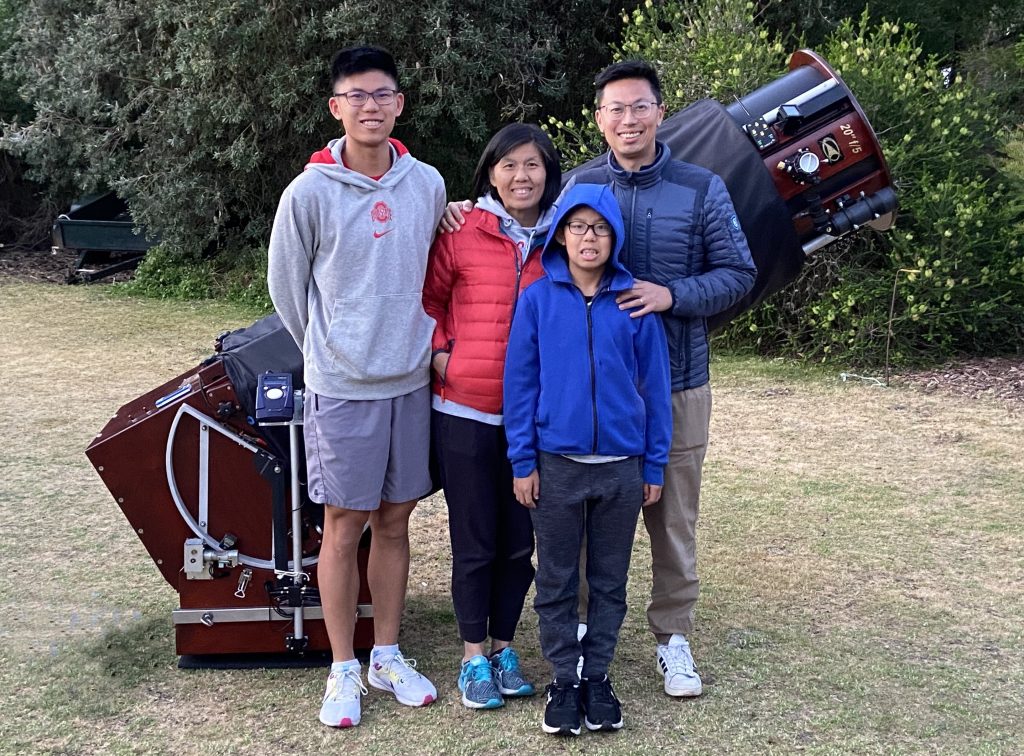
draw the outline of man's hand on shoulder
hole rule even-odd
[[[632,309],[630,316],[634,318],[653,312],[663,312],[671,309],[673,305],[673,299],[671,291],[666,287],[650,282],[635,279],[633,288],[621,293],[616,299],[620,310]]]
[[[446,207],[439,224],[438,233],[453,233],[459,231],[466,222],[464,214],[470,212],[474,207],[474,202],[467,200],[449,202]]]

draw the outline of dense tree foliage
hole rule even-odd
[[[1024,334],[1024,271],[1020,246],[1024,173],[1024,7],[1019,0],[993,0],[972,6],[950,0],[896,0],[868,5],[867,0],[647,0],[547,2],[540,0],[427,0],[415,5],[383,0],[306,0],[296,3],[268,0],[85,0],[73,4],[52,0],[0,0],[0,119],[7,122],[0,150],[8,196],[21,177],[20,155],[59,200],[101,188],[114,188],[129,200],[135,219],[164,240],[146,261],[137,286],[160,295],[201,296],[221,291],[266,306],[263,248],[278,195],[312,152],[339,132],[326,110],[327,62],[335,48],[362,40],[389,46],[399,58],[408,105],[396,132],[417,154],[441,168],[455,197],[465,194],[468,175],[487,136],[508,119],[548,119],[569,166],[604,149],[588,108],[593,74],[613,57],[649,57],[663,72],[666,102],[671,111],[705,96],[727,101],[783,74],[788,53],[805,43],[820,51],[847,80],[877,129],[897,183],[902,208],[896,230],[886,235],[863,234],[814,257],[799,282],[735,324],[724,337],[765,351],[881,362],[890,336],[897,361],[1019,348]]]
[[[50,208],[42,209],[39,188],[24,178],[25,163],[0,147],[0,244],[31,244],[45,238]],[[30,105],[19,96],[15,79],[5,75],[0,66],[0,123],[16,121],[27,122],[33,113]],[[21,5],[9,0],[0,0],[0,61],[14,42],[16,27]]]
[[[26,119],[31,113],[30,107],[18,94],[16,81],[11,77],[0,74],[0,121],[10,121],[17,118]],[[19,15],[19,6],[9,0],[0,0],[0,58],[4,55],[15,41],[15,30],[17,26]]]
[[[862,234],[813,256],[801,280],[734,324],[725,336],[734,344],[752,345],[766,352],[839,357],[857,362],[880,363],[885,357],[890,326],[892,357],[897,361],[938,358],[960,352],[995,352],[1020,348],[1024,334],[1024,264],[1021,241],[1024,224],[1024,188],[996,157],[1006,144],[1014,117],[998,107],[997,97],[967,77],[951,72],[934,56],[923,54],[914,25],[883,21],[875,24],[865,12],[858,21],[844,19],[817,48],[851,87],[879,135],[899,193],[901,208],[897,228],[889,234]],[[694,3],[650,4],[628,16],[619,57],[643,57],[655,61],[663,73],[663,87],[669,108],[686,103],[704,92],[725,102],[785,72],[784,46],[744,0],[700,0]],[[598,139],[586,112],[581,120],[557,121],[552,124],[569,162],[590,156]]]
[[[1024,7],[1019,0],[988,0],[976,3],[968,3],[961,0],[815,0],[790,0],[775,2],[761,2],[764,9],[764,23],[780,32],[794,28],[804,35],[807,44],[817,46],[824,42],[846,18],[859,18],[866,10],[872,22],[879,23],[886,18],[915,22],[918,29],[918,43],[924,54],[937,56],[939,60],[946,63],[954,61],[964,52],[982,45],[998,44],[1000,40],[1020,33],[1024,18]]]
[[[399,60],[408,107],[396,133],[420,156],[442,168],[460,194],[485,139],[504,120],[535,118],[540,108],[571,102],[570,92],[583,90],[575,77],[588,76],[604,57],[622,5],[592,0],[556,3],[533,0],[430,0],[414,4],[380,0],[283,2],[279,0],[91,0],[76,3],[29,0],[8,58],[8,71],[20,79],[22,95],[36,107],[33,121],[7,128],[4,146],[31,161],[35,176],[46,180],[53,194],[64,198],[101,188],[113,188],[129,201],[135,220],[161,236],[167,249],[195,251],[212,243],[237,248],[264,240],[280,190],[301,168],[309,154],[339,132],[326,107],[327,67],[334,49],[367,40],[390,48]]]

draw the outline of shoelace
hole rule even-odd
[[[569,685],[563,686],[552,685],[549,690],[549,694],[556,707],[562,706],[567,704],[566,698],[573,692],[578,689],[574,686]]]
[[[469,677],[471,681],[484,682],[493,682],[493,671],[490,665],[482,663],[475,665],[470,665],[469,672]]]
[[[387,659],[381,666],[390,672],[393,665],[397,664],[407,670],[410,678],[416,678],[421,676],[415,668],[417,665],[416,659],[407,659],[400,652]]]
[[[688,645],[670,646],[665,647],[661,655],[668,669],[668,675],[681,674],[688,676],[692,676],[694,672],[694,665],[690,654]]]
[[[517,670],[519,666],[519,661],[517,653],[513,649],[506,647],[497,657],[498,663],[502,670],[509,671]]]
[[[357,668],[350,668],[345,670],[335,678],[335,686],[331,688],[325,693],[324,700],[331,698],[338,699],[345,697],[355,697],[355,692],[351,690],[346,691],[346,682],[351,682],[364,695],[368,695],[368,690],[363,684],[361,680],[361,675]]]

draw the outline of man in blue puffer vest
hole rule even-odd
[[[686,637],[692,631],[699,584],[696,569],[696,528],[702,467],[707,445],[711,406],[709,379],[709,343],[706,319],[730,307],[751,289],[757,272],[723,179],[708,170],[673,159],[655,134],[666,113],[655,68],[642,61],[625,61],[608,66],[596,78],[596,120],[610,148],[605,163],[574,175],[573,181],[608,184],[618,201],[626,222],[626,243],[619,258],[636,279],[633,288],[618,297],[620,309],[630,309],[635,318],[654,311],[661,315],[668,339],[673,409],[673,439],[661,501],[642,510],[651,541],[653,584],[647,621],[658,642],[657,659],[667,695],[696,697],[703,689]]]

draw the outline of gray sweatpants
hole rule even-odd
[[[642,463],[638,457],[600,464],[586,464],[541,451],[538,461],[540,492],[536,509],[531,510],[537,546],[536,609],[539,620],[541,648],[559,683],[578,681],[577,663],[581,654],[584,658],[583,677],[600,680],[609,670],[626,610],[626,585],[636,525],[643,499]],[[589,597],[586,634],[581,644],[577,639],[580,549],[585,528],[586,532]]]

